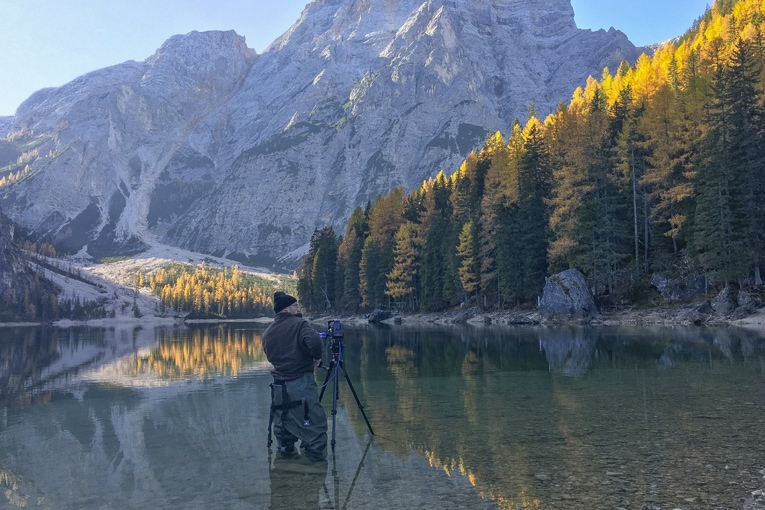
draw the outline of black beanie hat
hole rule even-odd
[[[281,291],[278,291],[274,293],[273,301],[274,305],[274,312],[278,314],[281,311],[291,305],[297,302],[296,298]]]

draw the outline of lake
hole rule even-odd
[[[733,328],[583,328],[432,326],[346,326],[341,362],[349,377],[337,381],[340,396],[334,426],[337,442],[324,471],[297,459],[281,459],[267,447],[271,374],[259,341],[266,324],[233,323],[212,325],[151,328],[0,328],[0,508],[93,509],[131,508],[330,509],[399,508],[484,509],[741,509],[754,490],[762,489],[765,460],[765,336]],[[332,397],[335,381],[330,379],[323,400],[332,428]],[[316,378],[323,384],[327,372],[319,368]]]

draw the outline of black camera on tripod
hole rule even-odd
[[[329,345],[333,353],[337,353],[341,346],[344,336],[344,331],[342,322],[337,319],[332,319],[328,321],[327,332],[319,334],[324,338],[329,340]]]

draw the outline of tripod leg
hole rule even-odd
[[[337,404],[339,393],[338,372],[340,365],[340,360],[334,366],[334,372],[335,370],[333,385],[333,393],[332,416],[332,426],[331,447],[334,455],[334,449],[336,442],[336,430]]]
[[[327,376],[326,376],[319,395],[319,401],[321,402],[324,392],[326,388],[326,385],[330,378],[332,374],[332,373],[335,363],[334,359],[330,361],[330,364],[327,370]]]
[[[362,414],[367,425],[371,435],[375,435],[368,419],[364,410],[364,407],[361,403],[353,386],[345,368],[342,360],[338,360],[339,367],[343,369],[343,373],[353,395],[358,407]],[[334,430],[333,432],[333,442],[334,440]]]

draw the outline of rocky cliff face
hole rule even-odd
[[[90,73],[60,88],[39,91],[20,106],[9,130],[17,147],[35,148],[23,177],[0,190],[0,203],[13,219],[72,253],[85,248],[90,255],[137,252],[154,241],[258,264],[273,264],[278,258],[293,264],[315,229],[331,223],[341,232],[352,210],[401,184],[409,190],[440,170],[453,173],[469,151],[480,147],[490,131],[508,132],[514,117],[524,118],[532,101],[538,114],[548,114],[591,74],[599,77],[604,66],[616,68],[622,60],[634,61],[639,52],[621,32],[577,30],[569,0],[315,0],[306,7],[299,20],[260,56],[247,48],[243,39],[232,32],[193,33],[172,38],[144,63],[129,62]]]
[[[27,268],[21,250],[15,245],[13,240],[14,232],[14,226],[0,211],[0,291],[4,295],[8,290],[15,291],[18,275],[25,275]],[[19,298],[15,294],[14,299]]]
[[[53,318],[51,310],[56,307],[51,306],[51,298],[57,294],[59,290],[55,285],[40,277],[28,266],[23,252],[14,241],[16,226],[0,211],[0,322],[22,320],[36,320],[42,318],[49,319]]]
[[[9,116],[0,116],[0,137],[4,137],[10,130],[13,122],[13,117]],[[0,160],[2,166],[6,165],[4,161]]]

